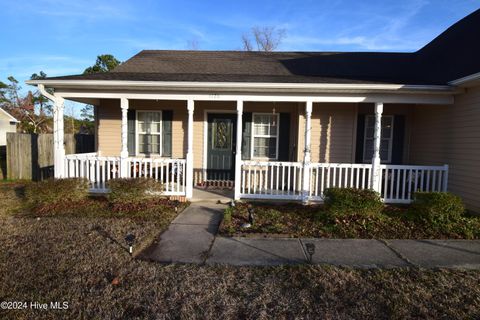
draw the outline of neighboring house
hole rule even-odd
[[[55,177],[85,176],[91,179],[93,189],[104,189],[106,180],[116,177],[150,176],[165,182],[165,194],[192,196],[192,185],[233,186],[236,198],[321,200],[323,189],[332,186],[349,186],[376,189],[387,203],[409,203],[415,191],[449,190],[462,196],[470,209],[480,211],[480,44],[480,11],[476,11],[451,27],[423,48],[414,53],[300,52],[178,51],[142,51],[109,73],[56,77],[26,82],[37,85],[44,94],[55,102]],[[95,105],[97,145],[97,153],[65,156],[63,146],[63,104],[64,98]],[[47,94],[45,87],[54,88],[55,96]]]
[[[6,135],[7,137],[7,132],[16,132],[16,126],[19,121],[7,112],[1,108],[0,109],[0,146],[6,146],[7,142]]]

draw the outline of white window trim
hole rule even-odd
[[[140,156],[147,157],[145,156],[154,157],[162,157],[163,155],[163,114],[161,110],[146,110],[138,109],[140,110],[135,110],[136,113],[135,118],[135,154],[136,156]],[[140,153],[139,150],[139,138],[138,140],[140,133],[139,128],[138,113],[142,113],[140,112],[155,112],[160,114],[160,130],[159,134],[160,138],[159,154],[148,154]]]
[[[279,142],[280,120],[280,114],[278,113],[252,113],[251,139],[250,144],[251,142],[250,151],[250,157],[251,159],[262,160],[278,160]],[[276,136],[270,135],[255,135],[255,124],[254,120],[256,115],[263,115],[276,116],[277,118],[277,125]],[[255,137],[271,138],[276,137],[276,147],[275,158],[263,157],[255,157],[254,154],[254,141]]]
[[[394,126],[394,115],[382,115],[382,121],[384,117],[385,118],[391,118],[391,128],[390,137],[388,138],[382,138],[381,136],[381,141],[384,140],[390,140],[389,145],[388,156],[387,160],[381,160],[381,163],[391,163],[392,161],[393,140]],[[367,132],[367,128],[368,118],[372,118],[375,119],[375,115],[366,115],[365,118],[363,141],[363,162],[370,162],[373,160],[371,159],[367,159],[366,156],[366,148]]]

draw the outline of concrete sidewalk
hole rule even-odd
[[[153,244],[141,257],[164,263],[190,263],[214,265],[219,264],[242,266],[247,265],[259,266],[307,263],[309,259],[305,246],[308,242],[315,245],[315,252],[312,257],[312,264],[325,264],[366,268],[373,268],[378,267],[385,268],[415,266],[429,268],[435,268],[439,267],[450,268],[480,269],[480,240],[386,240],[364,239],[310,239],[306,238],[294,239],[225,237],[215,236],[226,206],[209,202],[194,203],[177,217],[165,232],[161,234],[158,242]]]
[[[308,255],[304,244],[311,243],[315,245],[315,252],[312,257],[312,264],[327,264],[341,266],[347,266],[363,268],[387,268],[412,266],[430,268],[453,268],[480,269],[480,241],[476,240],[386,240],[364,239],[294,239],[236,238],[216,237],[206,262],[210,265],[218,264],[243,265],[269,265],[296,264],[308,262]]]

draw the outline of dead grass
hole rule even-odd
[[[246,267],[166,265],[132,259],[125,249],[123,238],[126,233],[134,232],[142,243],[164,227],[165,223],[155,219],[107,218],[83,218],[72,216],[32,218],[5,214],[4,207],[16,204],[15,196],[1,198],[0,239],[2,246],[0,253],[0,301],[69,301],[70,308],[65,311],[38,311],[32,310],[0,311],[0,318],[29,319],[56,319],[75,318],[122,319],[126,318],[151,319],[159,318],[206,319],[268,319],[317,318],[340,319],[393,319],[412,318],[455,319],[480,317],[480,271],[468,271],[403,269],[381,270],[361,270],[320,266],[274,267],[262,268]]]

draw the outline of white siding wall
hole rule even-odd
[[[16,132],[16,124],[4,119],[0,119],[0,146],[6,145],[6,136],[7,132]]]

